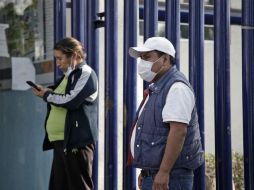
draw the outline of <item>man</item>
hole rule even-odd
[[[170,41],[165,38],[159,37],[153,37],[146,40],[143,46],[139,47],[130,47],[129,52],[130,56],[137,58],[141,58],[138,64],[138,73],[143,80],[149,82],[149,93],[142,102],[138,110],[135,125],[132,131],[130,142],[130,150],[133,166],[142,169],[138,179],[139,188],[143,190],[155,190],[178,189],[191,190],[193,185],[193,171],[203,163],[204,159],[200,137],[197,113],[196,111],[194,94],[191,86],[183,74],[179,72],[174,64],[175,50]]]

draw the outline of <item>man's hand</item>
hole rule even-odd
[[[160,167],[160,168],[154,180],[153,186],[152,190],[168,190],[169,188],[169,177],[171,170],[181,151],[184,143],[185,137],[187,133],[187,124],[176,122],[170,122],[170,126],[169,124],[170,129],[163,157]]]
[[[163,172],[159,170],[154,179],[152,190],[168,190],[169,188],[168,183],[169,185],[169,173],[165,172]]]
[[[142,189],[142,182],[143,178],[141,174],[141,172],[138,177],[138,185],[139,189]]]

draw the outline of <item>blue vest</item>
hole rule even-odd
[[[155,169],[159,169],[164,153],[165,148],[170,128],[167,124],[163,122],[162,117],[162,112],[168,92],[173,83],[178,82],[183,82],[191,89],[193,89],[183,74],[177,70],[175,66],[174,66],[166,73],[155,83],[149,86],[150,93],[149,98],[137,122],[136,130],[136,134],[134,148],[134,155],[133,166],[140,168]],[[187,132],[184,143],[183,148],[178,158],[175,163],[173,168],[182,168],[195,169],[201,165],[204,161],[204,153],[202,149],[196,106],[194,106],[189,124],[187,128]]]

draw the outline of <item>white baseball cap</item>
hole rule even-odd
[[[144,46],[134,47],[130,47],[129,49],[129,53],[131,57],[136,58],[140,57],[140,53],[147,52],[155,50],[166,53],[167,54],[173,56],[171,57],[175,57],[175,49],[172,43],[167,39],[163,37],[150,37],[152,38],[148,38],[143,45]]]

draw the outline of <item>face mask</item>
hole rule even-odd
[[[68,67],[66,72],[64,73],[67,78],[73,70],[73,66],[72,68],[73,63],[72,62],[73,60],[71,58],[71,63]]]
[[[73,70],[71,66],[70,66],[66,69],[68,70],[64,73],[66,77],[68,77],[72,71]]]
[[[153,80],[157,73],[156,73],[152,71],[151,70],[152,67],[154,63],[156,63],[160,58],[158,59],[154,62],[152,62],[141,59],[139,63],[138,64],[138,72],[141,78],[146,81],[149,82],[151,82]]]

